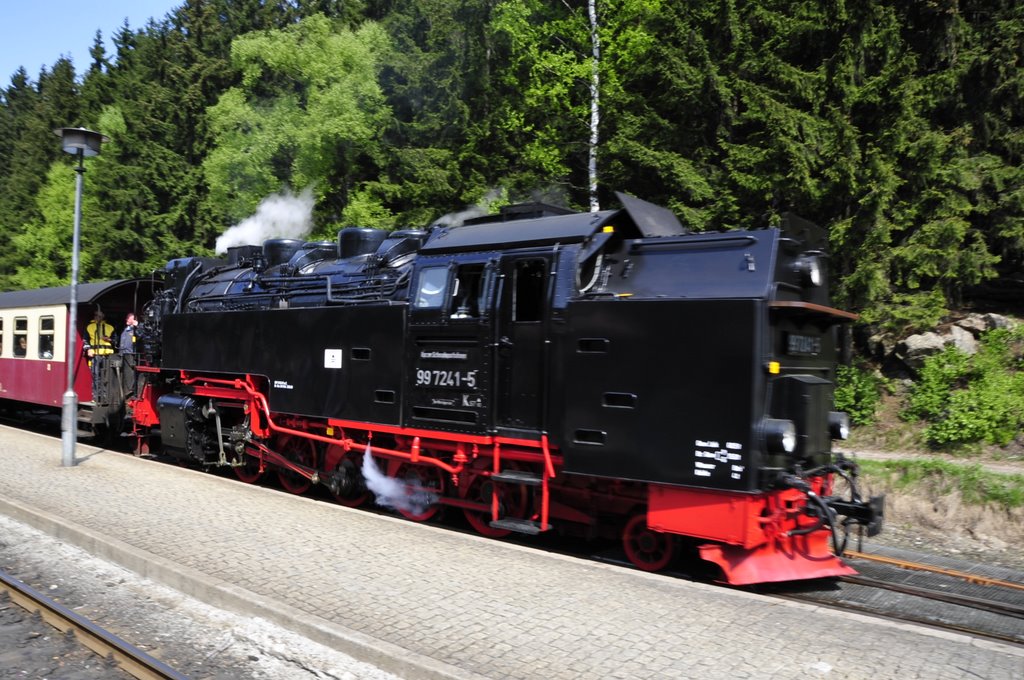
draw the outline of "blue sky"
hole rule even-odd
[[[97,30],[101,31],[108,56],[114,52],[112,37],[127,17],[131,29],[143,28],[150,17],[161,19],[171,10],[183,4],[183,0],[5,0],[0,0],[0,87],[5,88],[10,84],[10,78],[19,66],[24,66],[30,78],[35,82],[42,66],[50,67],[62,55],[71,57],[79,77],[87,69],[90,59],[89,52]]]

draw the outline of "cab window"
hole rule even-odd
[[[27,353],[28,321],[27,317],[15,317],[14,340],[14,348],[13,353],[15,357],[26,357]]]
[[[443,266],[424,268],[420,273],[414,307],[420,309],[438,309],[444,305],[448,279],[448,266]]]
[[[522,260],[515,263],[512,318],[515,322],[541,322],[544,307],[546,283],[546,268],[544,260]]]
[[[54,316],[44,316],[39,318],[38,353],[39,358],[44,359],[52,359],[54,347]]]
[[[451,312],[451,319],[475,319],[481,317],[481,311],[485,305],[484,268],[483,264],[461,265],[457,270]]]

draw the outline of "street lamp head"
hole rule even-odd
[[[101,144],[109,141],[109,138],[97,132],[83,128],[74,128],[67,127],[54,129],[54,134],[62,138],[62,151],[75,155],[80,153],[84,156],[89,157],[99,155]]]

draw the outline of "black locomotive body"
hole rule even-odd
[[[853,523],[878,531],[881,499],[862,500],[857,493],[853,466],[831,454],[831,440],[845,436],[845,415],[831,411],[837,328],[854,317],[828,305],[823,232],[791,216],[778,229],[688,234],[669,211],[621,194],[622,210],[576,214],[532,206],[461,226],[393,232],[348,228],[333,242],[274,241],[233,250],[226,261],[186,258],[167,264],[167,289],[148,310],[139,395],[132,405],[139,451],[158,439],[165,450],[203,465],[229,465],[248,482],[272,468],[291,492],[324,483],[339,502],[356,506],[367,499],[366,458],[385,461],[385,471],[428,502],[396,507],[411,519],[429,519],[441,506],[460,508],[475,529],[492,537],[557,528],[594,535],[620,532],[629,559],[644,569],[667,566],[683,536],[732,583],[796,579],[850,573],[827,545]],[[837,477],[849,483],[849,498],[833,495]]]

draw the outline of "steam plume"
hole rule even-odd
[[[466,220],[486,215],[491,213],[493,204],[506,197],[504,190],[496,189],[491,189],[487,193],[477,204],[469,207],[465,210],[444,215],[433,222],[430,226],[462,226]]]
[[[386,476],[378,467],[372,456],[369,442],[364,453],[361,471],[368,489],[374,493],[377,505],[415,514],[421,514],[438,499],[436,494],[421,490],[409,491],[404,481]]]
[[[226,253],[229,247],[241,245],[257,245],[270,238],[304,238],[312,229],[312,212],[314,201],[311,188],[307,188],[297,195],[287,191],[267,197],[259,204],[256,213],[229,229],[216,240],[215,249],[218,254]]]
[[[430,227],[456,227],[461,226],[468,220],[494,213],[498,207],[506,205],[509,199],[507,190],[503,188],[490,189],[478,203],[462,211],[447,214],[437,219],[432,223]],[[556,185],[532,189],[529,193],[529,201],[537,203],[543,203],[555,206],[568,207],[570,204],[568,195],[564,188]]]

